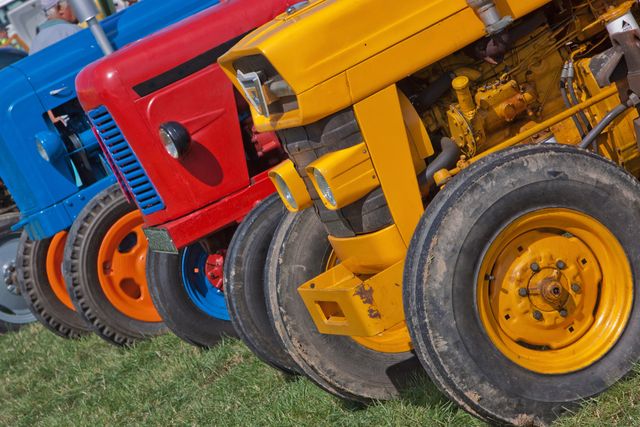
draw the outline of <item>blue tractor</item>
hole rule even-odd
[[[86,66],[104,55],[106,44],[117,49],[214,5],[219,0],[145,0],[101,21],[103,38],[99,37],[101,30],[84,30],[0,71],[0,115],[0,177],[20,211],[20,220],[13,230],[23,230],[18,249],[16,270],[19,289],[36,317],[47,327],[60,336],[73,338],[92,330],[111,343],[123,345],[163,332],[165,328],[151,301],[145,275],[147,243],[142,232],[143,217],[124,196],[90,124],[77,99],[74,82],[77,74]],[[134,157],[127,166],[152,195],[154,190]],[[65,280],[61,271],[65,248],[73,255]],[[87,19],[90,25],[96,21]]]

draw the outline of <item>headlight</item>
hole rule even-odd
[[[175,159],[178,159],[187,152],[191,144],[191,136],[185,127],[179,123],[175,122],[168,122],[160,125],[159,134],[160,138],[168,154]]]
[[[295,199],[292,192],[284,180],[280,175],[275,175],[273,180],[275,185],[278,192],[294,210],[298,210],[299,208],[298,204]]]
[[[35,141],[37,150],[39,154],[45,161],[50,162],[54,161],[65,153],[64,143],[58,134],[50,131],[46,131],[44,132],[40,132],[35,135]]]
[[[338,205],[335,197],[326,179],[318,169],[313,169],[313,174],[315,182],[318,190],[321,194],[324,200],[330,204],[334,208]]]
[[[294,212],[298,212],[312,206],[312,200],[303,180],[300,176],[291,160],[286,160],[272,169],[268,174],[278,193],[283,202],[289,211]]]
[[[269,117],[269,110],[260,76],[257,72],[244,73],[238,69],[237,74],[237,78],[244,91],[246,97],[251,104],[258,113],[266,117]]]

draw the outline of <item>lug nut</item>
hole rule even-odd
[[[528,294],[528,290],[525,288],[520,288],[518,292],[521,297],[526,297]]]
[[[575,283],[574,282],[571,286],[571,289],[576,293],[582,292],[581,291],[581,286],[579,284]]]
[[[563,317],[567,317],[568,315],[568,314],[567,310],[563,309],[562,308],[559,312],[560,316]]]
[[[558,269],[562,270],[566,268],[566,264],[561,260],[557,261],[556,265]]]
[[[537,310],[533,312],[533,317],[537,320],[539,321],[542,320],[543,317],[541,312]]]
[[[535,262],[531,264],[530,267],[533,272],[537,272],[540,271],[540,266],[536,263]]]

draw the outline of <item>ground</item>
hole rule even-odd
[[[0,400],[3,405],[0,415],[0,425],[14,426],[125,425],[218,425],[231,426],[262,425],[295,426],[306,425],[367,426],[374,425],[477,426],[484,425],[452,404],[424,378],[416,378],[414,388],[400,401],[363,407],[343,402],[326,394],[305,379],[285,377],[257,360],[242,343],[230,339],[210,351],[205,351],[192,347],[169,335],[143,343],[132,349],[116,349],[94,336],[78,341],[65,341],[36,325],[0,337]],[[640,425],[640,376],[635,374],[595,401],[587,402],[581,411],[559,420],[558,426]]]

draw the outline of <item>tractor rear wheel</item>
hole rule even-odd
[[[286,211],[277,195],[272,195],[263,201],[247,215],[237,230],[230,244],[224,271],[225,296],[232,322],[239,336],[258,358],[283,372],[292,374],[298,372],[298,367],[280,344],[267,313],[264,285],[264,269],[268,251],[275,230]]]
[[[147,262],[147,275],[149,283],[149,290],[154,304],[168,328],[176,335],[188,343],[202,347],[211,347],[217,344],[223,336],[236,336],[229,318],[222,286],[222,272],[224,256],[222,251],[210,255],[201,244],[197,243],[180,250],[178,255],[149,251]]]
[[[420,364],[410,348],[408,335],[401,346],[393,338],[387,343],[389,348],[387,352],[373,350],[367,340],[359,337],[320,334],[298,292],[298,287],[324,272],[338,262],[333,255],[333,250],[327,238],[326,230],[314,210],[309,209],[299,213],[287,215],[276,231],[267,260],[267,269],[265,275],[270,316],[282,344],[307,376],[323,389],[341,398],[368,403],[374,400],[385,400],[397,398],[410,380],[422,371]]]
[[[19,214],[11,213],[0,215],[0,282],[0,325],[0,333],[4,332],[17,330],[21,326],[36,321],[20,291],[17,281],[16,266],[16,259],[19,246],[20,236],[20,232],[13,232],[11,228],[19,219]]]
[[[128,202],[117,186],[112,186],[99,193],[82,211],[75,221],[69,233],[64,255],[63,272],[71,298],[78,312],[90,323],[97,334],[108,342],[118,345],[133,345],[136,341],[165,333],[166,329],[151,299],[146,278],[146,261],[148,246],[146,238],[142,230],[143,222],[142,214]]]
[[[497,424],[548,425],[564,410],[602,392],[633,369],[640,358],[640,302],[635,296],[640,290],[640,226],[640,185],[635,178],[605,159],[571,147],[543,145],[513,148],[481,160],[456,176],[434,199],[422,218],[409,249],[404,277],[404,305],[417,354],[436,384],[455,402],[480,418]]]
[[[60,232],[52,238],[35,241],[31,240],[25,230],[22,234],[19,244],[16,269],[18,286],[31,311],[36,317],[47,329],[64,338],[77,339],[93,330],[87,323],[75,310],[68,293],[62,275],[62,256],[67,236],[67,231]]]

